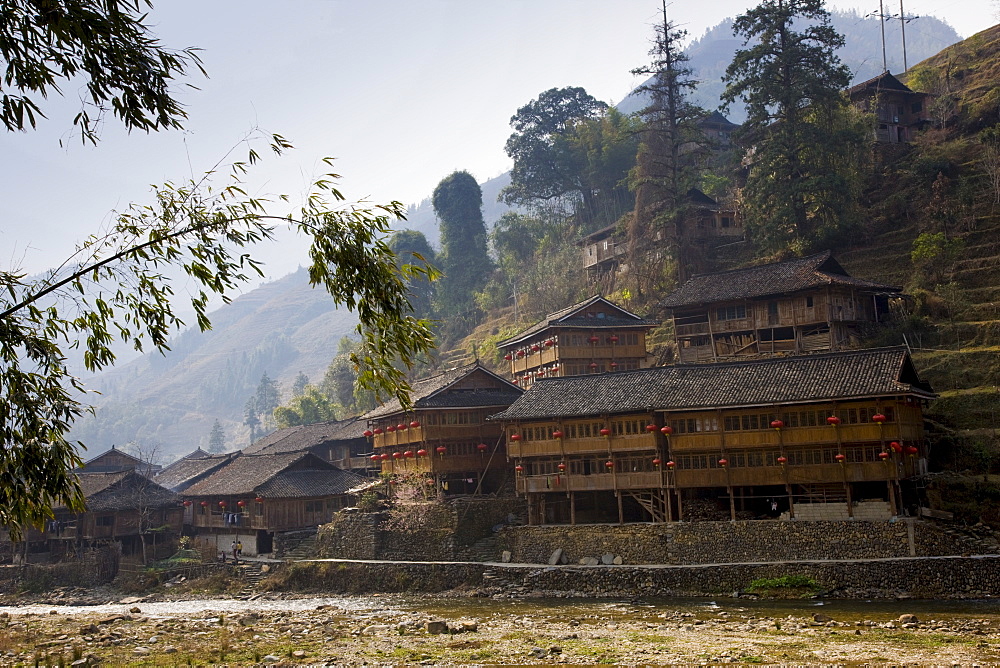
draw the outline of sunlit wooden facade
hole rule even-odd
[[[887,71],[878,76],[849,88],[847,92],[852,104],[861,109],[874,115],[876,124],[874,133],[876,141],[882,143],[906,143],[914,140],[918,131],[933,124],[929,108],[932,97],[928,94],[913,91]]]
[[[690,500],[710,501],[724,517],[795,516],[797,505],[825,503],[839,504],[844,517],[851,517],[860,500],[878,500],[894,513],[903,507],[899,482],[924,471],[926,454],[921,405],[934,395],[917,375],[905,350],[896,348],[737,362],[657,368],[617,375],[546,380],[535,385],[520,400],[495,418],[505,424],[509,455],[517,473],[517,489],[529,500],[529,521],[533,524],[679,520],[688,518]]]
[[[594,297],[549,315],[544,319],[518,335],[497,343],[497,347],[503,354],[514,383],[526,389],[538,378],[596,374],[633,370],[650,366],[646,344],[646,335],[655,325],[599,296]]]
[[[879,321],[888,310],[890,300],[899,298],[900,288],[850,277],[829,252],[783,262],[693,277],[661,303],[671,311],[680,362],[691,363],[746,356],[844,350],[857,347],[863,328]]]
[[[414,475],[426,478],[429,490],[450,494],[493,493],[500,488],[507,476],[506,449],[501,426],[485,418],[508,407],[521,396],[523,390],[476,363],[413,383],[412,410],[404,411],[395,399],[361,417],[369,424],[365,433],[371,440],[370,466],[374,472],[396,475]]]

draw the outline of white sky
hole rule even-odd
[[[38,130],[22,134],[0,133],[0,270],[40,271],[70,254],[75,243],[107,222],[111,210],[148,199],[149,184],[181,179],[209,168],[253,126],[284,135],[298,148],[281,159],[268,159],[259,173],[258,193],[300,193],[321,170],[320,157],[335,156],[343,190],[350,199],[397,200],[410,204],[428,196],[441,179],[455,169],[466,169],[481,181],[505,172],[511,164],[503,152],[512,113],[551,87],[580,86],[599,99],[616,104],[638,83],[629,70],[645,62],[659,0],[317,0],[285,2],[258,0],[159,0],[150,18],[159,37],[170,47],[200,46],[210,78],[192,78],[199,89],[181,92],[190,117],[183,132],[126,135],[112,119],[97,147],[83,146],[71,130],[77,87],[67,86],[68,100],[50,99],[45,108],[50,118]],[[997,0],[953,0],[944,6],[927,0],[907,0],[906,13],[941,17],[965,37],[997,23]],[[670,17],[696,38],[727,16],[734,16],[753,4],[744,0],[675,0],[669,7]],[[271,277],[282,276],[306,260],[298,245],[268,250]],[[843,0],[830,6],[877,12],[878,3]],[[918,21],[907,25],[907,32],[921,30]],[[885,10],[898,12],[898,2]]]

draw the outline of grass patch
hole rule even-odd
[[[746,590],[750,593],[769,598],[804,598],[815,594],[821,589],[818,583],[812,577],[801,575],[787,575],[774,578],[762,578],[752,581]]]

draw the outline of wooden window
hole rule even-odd
[[[103,527],[112,527],[114,524],[114,519],[115,519],[113,515],[107,515],[103,516],[98,516],[95,522],[96,526]]]
[[[746,306],[741,304],[739,305],[733,305],[717,308],[717,320],[729,320],[742,319],[746,318]]]

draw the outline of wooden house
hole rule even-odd
[[[54,552],[70,552],[76,549],[112,542],[121,543],[123,554],[141,554],[145,548],[155,554],[157,545],[168,547],[175,545],[181,532],[183,511],[180,497],[162,486],[129,468],[125,471],[77,474],[86,503],[86,512],[73,513],[63,506],[54,507],[54,517],[45,527],[50,546]]]
[[[879,321],[888,310],[889,300],[900,297],[900,288],[851,277],[828,252],[782,262],[692,277],[660,303],[671,311],[680,362],[689,363],[752,355],[850,349],[857,346],[863,328]]]
[[[650,365],[646,345],[646,335],[656,324],[626,310],[599,296],[594,297],[550,314],[545,318],[517,335],[496,344],[508,363],[514,383],[526,389],[538,378],[555,377],[633,370]]]
[[[116,448],[113,444],[110,449],[98,455],[87,461],[80,467],[79,472],[92,473],[117,472],[121,471],[134,470],[149,477],[153,476],[162,469],[161,465],[145,461]]]
[[[682,520],[707,516],[713,519],[757,517],[887,519],[913,500],[901,497],[900,481],[924,472],[926,451],[921,406],[935,395],[918,376],[904,347],[720,363],[661,367],[618,374],[540,380],[508,409],[492,418],[505,424],[509,455],[517,473],[517,491],[527,496],[531,524]]]
[[[521,396],[522,392],[517,386],[475,363],[412,383],[412,408],[405,412],[395,398],[361,417],[369,423],[366,435],[371,439],[374,452],[370,457],[373,468],[381,473],[427,477],[428,488],[450,495],[496,492],[502,487],[507,475],[505,442],[500,424],[485,420],[489,416],[506,408]]]
[[[349,471],[342,471],[327,461],[309,452],[289,452],[273,454],[239,454],[186,488],[183,493],[185,507],[191,508],[191,526],[200,544],[214,546],[221,551],[228,551],[232,541],[242,541],[245,555],[271,553],[274,533],[310,529],[330,521],[334,512],[354,502],[350,491],[365,479]]]
[[[878,76],[849,88],[847,92],[852,104],[864,111],[874,114],[876,118],[875,137],[876,141],[882,143],[904,143],[912,141],[919,130],[931,125],[933,121],[928,109],[931,98],[930,94],[914,92],[890,73],[884,72]]]
[[[366,422],[358,417],[344,420],[289,427],[278,430],[260,439],[244,450],[244,454],[271,454],[289,452],[310,452],[332,463],[341,470],[352,470],[363,473],[370,467],[371,446],[364,434]]]

